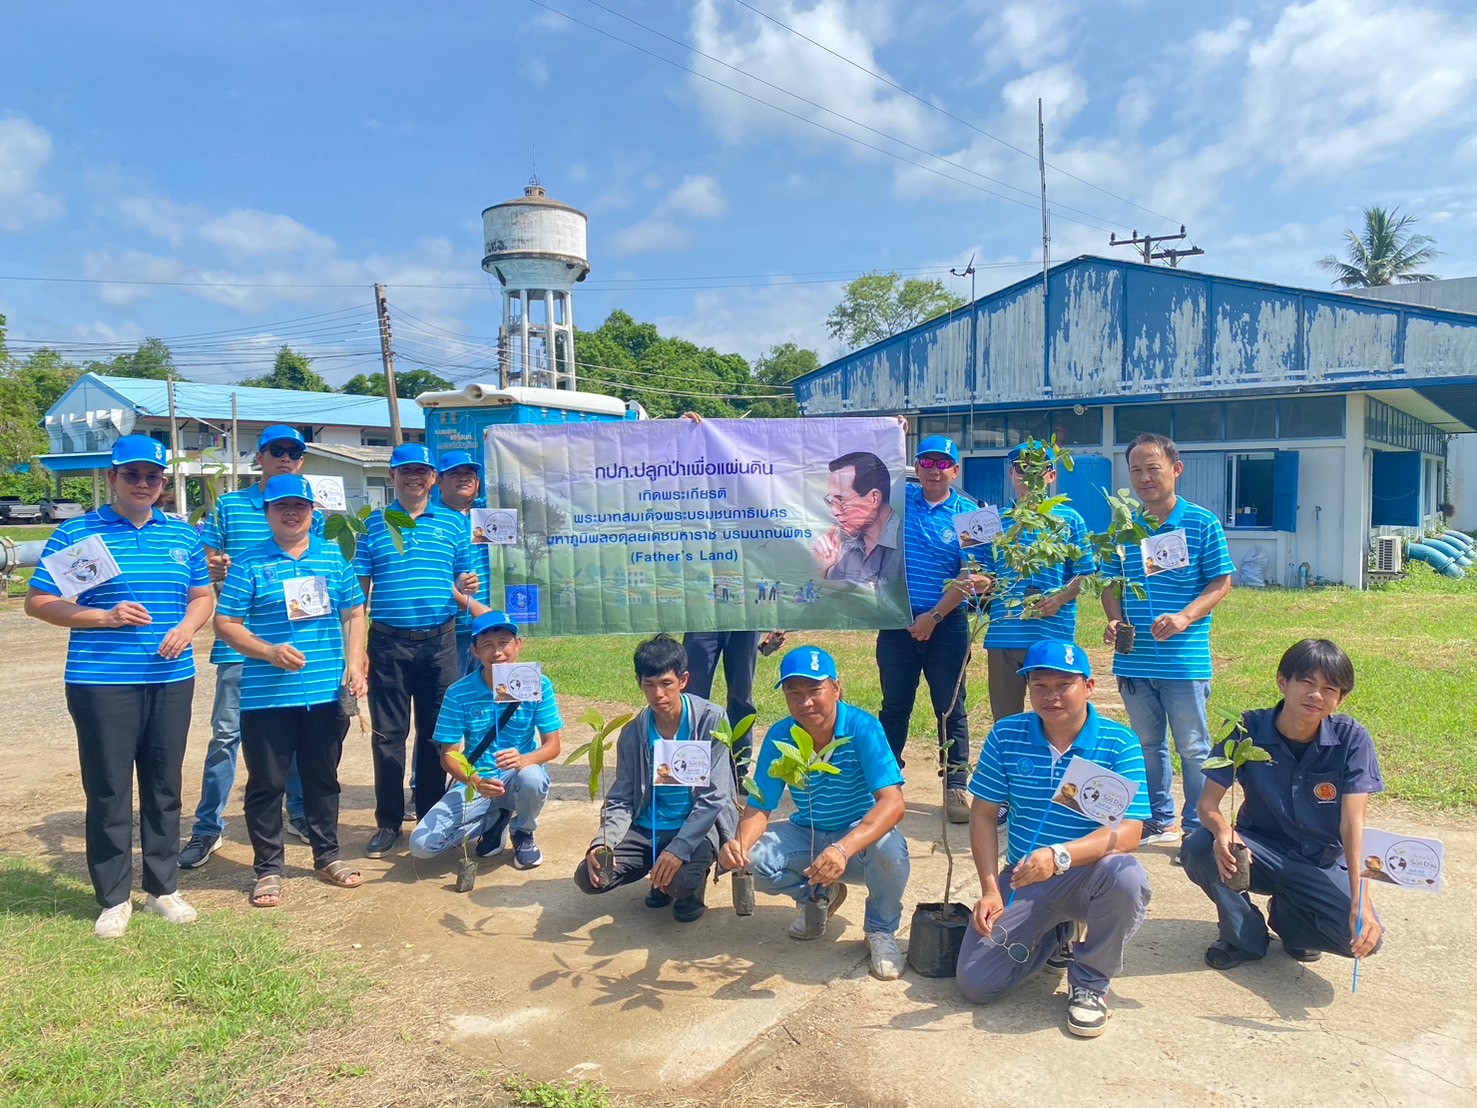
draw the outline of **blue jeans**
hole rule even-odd
[[[201,793],[196,812],[192,835],[221,836],[225,830],[224,811],[236,777],[237,758],[241,740],[240,717],[242,662],[217,665],[215,693],[212,712],[212,736],[209,742],[202,776]],[[289,820],[301,820],[304,816],[303,790],[294,755],[285,784],[285,801]]]
[[[1144,831],[1165,830],[1175,825],[1172,765],[1168,742],[1170,732],[1181,759],[1184,803],[1181,827],[1187,833],[1201,826],[1196,812],[1204,781],[1201,766],[1210,753],[1211,741],[1206,709],[1210,688],[1210,680],[1170,680],[1118,677],[1117,682],[1132,728],[1143,746],[1152,816]]]
[[[414,857],[425,859],[433,857],[474,837],[480,837],[489,827],[499,812],[511,809],[514,813],[510,826],[513,831],[533,832],[551,786],[544,766],[535,765],[500,775],[506,791],[502,796],[490,798],[477,795],[470,801],[465,800],[464,786],[458,783],[445,794],[417,824],[410,836],[409,849]]]
[[[798,904],[810,894],[811,884],[803,872],[821,851],[844,836],[851,828],[838,831],[815,830],[813,847],[811,829],[786,821],[772,822],[749,854],[757,890],[789,896]],[[900,831],[895,827],[873,845],[853,855],[841,879],[842,884],[864,884],[868,891],[864,919],[865,933],[894,934],[901,923],[903,893],[910,871],[907,843]]]

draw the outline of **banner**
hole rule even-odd
[[[893,418],[681,421],[677,420],[493,425],[485,431],[487,506],[517,512],[512,545],[489,547],[495,592],[503,587],[509,612],[517,603],[528,633],[556,635],[738,630],[903,628],[911,621],[903,563],[904,431]]]

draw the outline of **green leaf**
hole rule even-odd
[[[1273,761],[1271,754],[1266,749],[1259,747],[1253,747],[1246,756],[1245,762],[1267,762],[1269,763]]]
[[[1228,768],[1233,768],[1233,762],[1229,759],[1222,757],[1216,756],[1207,758],[1202,763],[1202,770],[1208,770]]]
[[[383,511],[383,517],[387,525],[392,529],[396,528],[403,529],[413,529],[417,526],[415,518],[400,509],[388,508]]]
[[[1244,764],[1247,760],[1249,756],[1249,752],[1254,748],[1255,744],[1251,738],[1247,737],[1240,740],[1235,747],[1235,753],[1231,756],[1240,764]]]
[[[735,743],[742,739],[753,727],[757,718],[755,714],[750,714],[739,721],[739,722],[732,730],[732,736]]]
[[[834,775],[840,775],[840,769],[828,762],[822,761],[817,761],[811,768],[812,772],[819,772]]]
[[[352,563],[355,557],[357,544],[352,533],[346,531],[334,537],[345,561]]]
[[[391,524],[386,530],[397,553],[403,556],[405,552],[405,545],[399,529]]]
[[[808,732],[796,724],[791,727],[790,733],[795,742],[797,748],[797,756],[802,762],[809,763],[814,755],[814,741]]]
[[[783,758],[792,761],[801,765],[805,765],[809,760],[803,756],[799,748],[792,744],[776,741],[775,745],[777,750]]]
[[[745,777],[742,782],[743,787],[748,795],[753,799],[758,800],[763,800],[763,793],[752,778]]]
[[[598,733],[600,739],[604,739],[613,732],[624,726],[635,718],[635,713],[628,712],[614,717],[603,725]]]
[[[604,724],[604,717],[598,710],[592,707],[586,710],[581,717],[581,721],[598,733]]]
[[[563,760],[563,764],[567,766],[572,764],[587,754],[593,744],[589,741],[580,746],[570,754]]]

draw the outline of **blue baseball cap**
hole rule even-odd
[[[1054,466],[1057,460],[1057,451],[1038,440],[1030,439],[1018,444],[1010,450],[1007,456],[1007,465],[1014,465],[1026,451],[1045,451],[1046,457],[1049,463]]]
[[[801,646],[790,651],[784,656],[781,662],[779,679],[773,687],[780,688],[787,679],[793,677],[802,677],[815,680],[830,679],[838,679],[838,672],[836,662],[830,654],[819,648],[811,646]]]
[[[1028,649],[1022,667],[1016,672],[1021,676],[1027,676],[1036,669],[1044,669],[1068,673],[1079,674],[1085,678],[1091,678],[1092,673],[1090,661],[1086,651],[1074,642],[1043,640],[1034,644]]]
[[[947,456],[953,464],[958,465],[960,458],[959,451],[953,440],[946,436],[940,435],[933,435],[921,440],[915,453],[915,458],[930,454],[941,454]]]
[[[483,466],[476,461],[470,453],[465,451],[450,451],[441,455],[438,464],[438,474],[444,474],[455,468],[467,466],[474,468],[480,480],[483,473]]]
[[[409,465],[420,465],[434,469],[435,465],[428,448],[424,444],[416,443],[404,443],[394,448],[389,465],[391,469]]]
[[[263,499],[266,504],[280,500],[294,498],[305,500],[311,504],[316,500],[310,482],[301,475],[284,474],[269,478],[263,491]]]
[[[138,462],[145,462],[165,468],[167,464],[166,446],[161,442],[146,435],[129,435],[118,438],[113,447],[111,457],[111,465],[118,466]]]
[[[259,453],[274,442],[288,441],[300,446],[306,445],[302,436],[296,428],[288,425],[275,425],[265,428],[259,437],[258,448]]]
[[[518,626],[505,611],[488,611],[477,617],[472,624],[471,636],[474,641],[484,633],[495,630],[506,630],[518,635]]]

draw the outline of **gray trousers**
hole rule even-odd
[[[1122,970],[1125,945],[1142,924],[1150,898],[1148,878],[1140,863],[1130,855],[1112,854],[1095,863],[1070,869],[1064,874],[1022,888],[995,923],[990,939],[980,934],[972,925],[965,930],[955,978],[966,1000],[983,1005],[999,999],[1042,968],[1047,958],[1057,950],[1066,928],[1075,923],[1087,924],[1086,938],[1074,946],[1075,958],[1068,972],[1068,984],[1106,994],[1110,980]],[[999,876],[1002,898],[1010,898],[1009,869]],[[1009,953],[1020,954],[1025,947],[1024,961],[1016,961]]]

